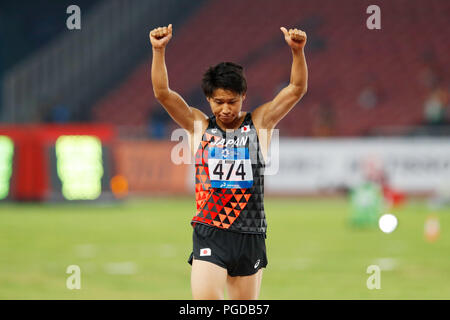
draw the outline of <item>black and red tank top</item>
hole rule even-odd
[[[265,234],[267,226],[264,208],[264,172],[265,164],[260,148],[257,132],[252,122],[251,113],[247,113],[241,126],[237,130],[224,132],[217,124],[215,116],[209,117],[209,124],[203,136],[195,155],[195,188],[197,211],[191,222],[193,225],[200,223],[232,231],[243,233],[250,233]]]

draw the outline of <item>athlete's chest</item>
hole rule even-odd
[[[250,125],[244,125],[236,130],[226,132],[217,128],[208,128],[202,138],[201,155],[198,159],[200,165],[204,166],[208,175],[212,188],[230,188],[234,189],[241,188],[249,188],[253,186],[253,182],[254,174],[252,165],[258,162],[258,142],[256,130]]]

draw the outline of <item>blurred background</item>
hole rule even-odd
[[[176,125],[153,96],[150,76],[152,53],[148,37],[149,30],[173,23],[174,34],[165,52],[170,86],[190,104],[211,115],[209,106],[200,88],[201,77],[208,67],[226,60],[243,65],[249,89],[242,110],[249,111],[272,99],[289,81],[292,58],[279,27],[303,29],[309,36],[305,51],[309,72],[308,93],[279,124],[279,171],[265,179],[269,266],[265,271],[261,299],[450,299],[450,163],[450,2],[441,0],[344,1],[318,0],[239,0],[136,0],[24,1],[0,1],[0,299],[190,299],[190,267],[186,262],[192,248],[190,220],[195,212],[193,165],[176,165],[169,161],[173,147],[180,142],[170,140]],[[81,272],[81,289],[68,290],[66,283],[69,265],[79,265]],[[372,14],[365,11],[373,3],[380,7],[381,29],[370,30],[365,23]],[[381,268],[381,288],[369,289],[367,268],[373,264]],[[66,9],[75,3],[80,9],[80,29],[67,29],[75,13]],[[395,216],[395,223],[379,223],[380,216],[389,213]]]

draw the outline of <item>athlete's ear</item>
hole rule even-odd
[[[242,96],[242,101],[244,101],[246,97],[246,93],[245,92]]]

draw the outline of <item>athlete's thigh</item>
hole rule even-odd
[[[229,299],[236,300],[255,300],[259,298],[260,289],[261,285],[262,277],[262,267],[255,274],[248,276],[238,276],[234,277],[228,276],[227,279],[227,288]]]
[[[194,259],[192,260],[191,280],[192,297],[196,300],[203,300],[224,299],[224,292],[226,284],[227,274],[227,270],[217,265],[210,262]]]

